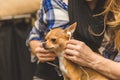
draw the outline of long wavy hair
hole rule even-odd
[[[105,5],[105,9],[103,13],[101,14],[106,14],[104,15],[108,16],[110,12],[111,14],[112,12],[114,19],[110,20],[107,20],[107,24],[111,26],[112,27],[117,27],[115,26],[120,25],[120,0],[107,0],[106,4]],[[106,19],[106,18],[105,17],[105,19]]]
[[[110,36],[114,41],[115,48],[120,52],[120,0],[107,0],[106,4],[105,5],[105,9],[102,14],[105,14],[106,18],[104,18],[106,22],[107,26],[108,24],[110,28],[108,30],[108,34],[110,34]],[[112,13],[112,18],[109,18],[109,14]]]

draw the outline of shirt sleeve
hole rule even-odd
[[[42,18],[43,20],[43,15],[47,15],[46,14],[44,11],[44,7],[43,2],[45,0],[41,0],[40,4],[40,8],[37,13],[38,17],[34,24],[34,27],[33,25],[32,29],[28,35],[26,41],[26,45],[29,49],[30,53],[31,51],[31,50],[29,46],[29,42],[32,40],[39,40],[43,41],[44,40],[44,36],[46,28],[47,28],[45,24],[44,25]],[[35,54],[34,56],[32,52],[31,54],[31,62],[35,62],[37,59],[35,56]]]
[[[46,29],[47,28],[46,25],[44,24],[44,22],[43,22],[43,15],[46,15],[46,13],[44,12],[44,5],[43,5],[43,2],[40,2],[41,3],[40,9],[39,9],[37,14],[38,14],[38,17],[37,20],[35,21],[34,25],[28,36],[27,36],[26,45],[29,46],[29,43],[31,40],[44,40],[44,34]],[[42,0],[41,0],[42,1]],[[44,0],[43,1],[44,1]]]

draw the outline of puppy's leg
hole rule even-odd
[[[71,79],[69,80],[88,80],[85,78],[86,79],[82,79],[83,74],[82,76],[83,73],[81,70],[81,73],[79,69],[78,71],[80,72],[77,72],[77,71],[71,74],[69,78]]]
[[[69,80],[82,80],[79,78],[75,79],[77,78],[72,78]]]
[[[66,76],[65,75],[63,76],[64,80],[71,80]]]

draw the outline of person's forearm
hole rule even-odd
[[[89,64],[91,65],[88,66],[92,67],[92,68],[106,76],[115,80],[120,80],[120,63],[112,61],[113,60],[110,60],[98,55],[95,55],[93,59],[95,60]]]

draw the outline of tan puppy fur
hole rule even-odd
[[[46,40],[46,41],[43,45],[45,49],[55,52],[57,54],[59,61],[60,71],[61,69],[64,79],[65,80],[110,80],[106,78],[106,77],[91,69],[85,68],[80,66],[76,64],[71,61],[68,60],[63,57],[63,53],[64,53],[63,51],[65,48],[66,43],[71,37],[76,28],[76,23],[75,23],[71,25],[70,26],[63,30],[62,28],[55,28],[53,29],[49,32],[48,33],[45,38]]]

